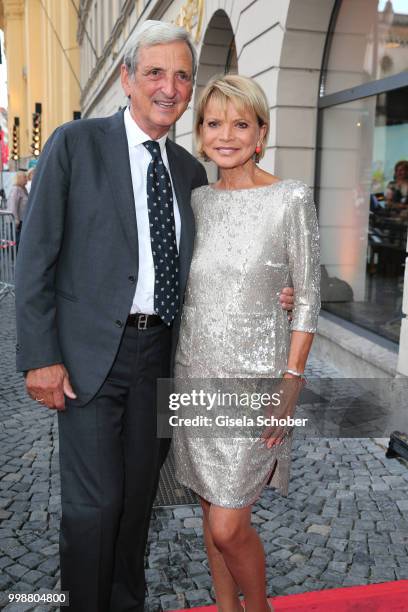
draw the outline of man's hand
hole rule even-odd
[[[294,303],[294,289],[291,287],[286,287],[282,289],[279,299],[282,307],[282,308],[288,312],[289,319],[291,319],[290,313],[293,309]]]
[[[64,394],[73,400],[77,397],[72,388],[66,368],[61,364],[53,365],[28,371],[26,378],[26,385],[27,391],[31,398],[52,409],[65,410],[65,401]]]

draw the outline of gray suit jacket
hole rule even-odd
[[[122,111],[108,118],[81,120],[62,125],[50,137],[41,155],[32,186],[20,244],[16,270],[17,369],[23,371],[62,362],[68,370],[72,384],[81,406],[91,400],[103,383],[113,363],[133,300],[138,274],[138,237],[128,147]],[[194,219],[190,203],[191,190],[208,182],[202,165],[179,145],[167,140],[167,152],[181,217],[180,260],[181,289],[179,298],[182,302],[192,255],[194,236]],[[173,357],[177,339],[181,307],[173,332]]]

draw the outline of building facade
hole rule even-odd
[[[405,1],[365,0],[149,0],[82,0],[80,7],[79,43],[81,47],[81,103],[84,116],[101,116],[113,113],[126,102],[117,77],[125,42],[138,23],[146,19],[159,19],[180,23],[192,32],[200,58],[195,93],[190,107],[176,125],[174,138],[188,150],[195,153],[192,131],[195,100],[200,89],[214,74],[234,71],[255,78],[268,94],[271,116],[271,128],[267,151],[261,166],[281,177],[301,179],[314,188],[321,229],[322,285],[323,308],[317,344],[321,353],[337,360],[350,375],[388,377],[397,374],[408,375],[408,274],[406,270],[408,210],[408,165],[400,162],[408,161],[408,7]],[[215,178],[215,169],[208,166],[210,179]]]
[[[5,38],[5,51],[8,68],[8,100],[9,134],[13,134],[13,127],[17,125],[19,152],[17,161],[9,163],[11,168],[26,167],[33,154],[34,122],[33,113],[40,115],[40,137],[43,143],[55,128],[62,123],[73,119],[73,113],[80,110],[80,92],[79,69],[80,53],[77,38],[79,1],[63,0],[0,0],[0,29],[4,30]]]

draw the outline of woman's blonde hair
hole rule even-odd
[[[262,88],[252,79],[243,76],[232,74],[215,76],[206,86],[200,95],[197,106],[196,112],[195,127],[194,125],[197,151],[201,157],[205,157],[202,144],[200,129],[203,123],[205,109],[210,100],[217,101],[225,110],[228,102],[231,102],[239,112],[246,111],[250,111],[254,113],[260,127],[266,125],[267,128],[265,136],[261,144],[261,151],[257,156],[259,159],[263,157],[267,144],[270,125],[269,106],[266,96]]]

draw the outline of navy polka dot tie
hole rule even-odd
[[[166,324],[170,325],[177,314],[179,303],[179,258],[176,239],[172,188],[169,174],[162,160],[159,142],[153,141],[145,141],[144,145],[152,157],[147,170],[147,200],[150,230],[151,244],[155,274],[154,309]]]

